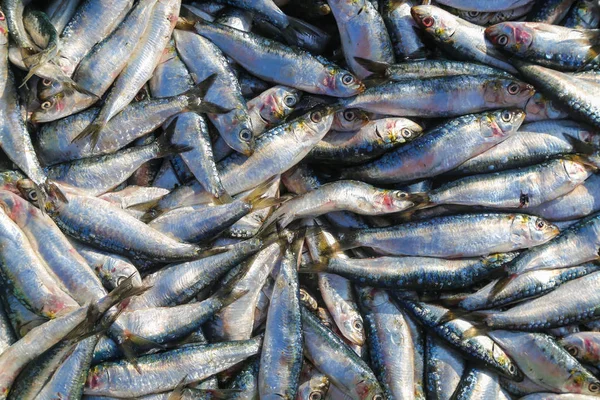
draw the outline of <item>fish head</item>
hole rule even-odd
[[[325,133],[328,132],[332,124],[334,111],[333,107],[325,106],[320,106],[300,117],[299,123],[306,129],[301,129],[299,130],[304,137],[315,137],[322,138]]]
[[[63,92],[65,89],[60,81],[46,78],[38,80],[37,90],[38,100],[42,101],[46,100],[54,96],[59,93]]]
[[[384,143],[407,143],[422,135],[423,129],[421,126],[410,120],[405,118],[387,118],[389,119],[379,120],[386,124],[383,132],[378,130],[376,125],[374,133],[378,135]]]
[[[530,98],[526,105],[525,110],[529,118],[530,117],[536,117],[536,120],[555,119],[565,118],[567,114],[561,110],[555,107],[553,101],[546,98],[543,94],[538,92],[534,94],[534,96]]]
[[[514,239],[513,241],[523,247],[530,247],[542,244],[550,240],[559,234],[559,228],[542,218],[523,214],[516,214],[511,227],[511,234]]]
[[[450,13],[438,7],[430,5],[420,5],[411,8],[411,14],[418,25],[434,38],[440,41],[449,41],[455,32],[458,22],[456,17]]]
[[[519,109],[501,109],[485,114],[480,120],[480,130],[483,136],[497,142],[497,137],[507,137],[515,133],[525,119],[525,114],[523,110]]]
[[[39,108],[33,111],[31,118],[32,123],[48,122],[53,121],[72,114],[74,109],[78,107],[78,103],[83,99],[79,96],[89,97],[76,92],[70,91],[63,91],[65,92],[60,92],[42,102]]]
[[[563,338],[558,343],[566,349],[573,357],[579,359],[591,350],[596,351],[598,350],[598,345],[591,339],[579,334],[575,334],[573,335],[569,335]]]
[[[498,105],[499,106],[516,106],[521,108],[525,107],[528,101],[535,93],[535,88],[531,85],[527,83],[515,80],[507,79],[491,79],[484,84],[484,98],[486,102]]]
[[[577,182],[582,183],[591,175],[593,171],[597,170],[596,166],[590,163],[586,158],[579,155],[571,155],[566,157],[562,160],[563,166],[567,175],[568,179],[572,182]]]
[[[371,380],[364,380],[356,385],[355,392],[359,397],[360,399],[371,400],[384,400],[384,395],[382,390],[378,383]]]
[[[410,194],[400,190],[386,190],[376,189],[375,191],[373,200],[369,203],[369,208],[376,208],[379,212],[386,213],[391,213],[403,211],[416,205],[412,200],[412,196]]]
[[[348,71],[335,66],[330,66],[327,70],[325,78],[323,82],[324,86],[329,90],[329,94],[338,97],[350,97],[363,92],[366,87],[357,77]]]
[[[486,28],[485,33],[486,38],[497,47],[517,55],[523,55],[527,52],[533,41],[534,30],[525,23],[515,22],[503,22]]]
[[[345,312],[340,313],[340,325],[338,326],[343,336],[347,339],[353,344],[361,346],[365,343],[365,336],[363,320],[359,313],[349,310]]]
[[[262,98],[258,105],[261,118],[269,123],[276,123],[282,120],[286,117],[293,111],[300,100],[302,93],[295,89],[284,86],[277,86],[260,95]]]
[[[110,382],[110,378],[108,369],[104,368],[100,365],[97,365],[90,369],[88,376],[84,385],[91,390],[95,390],[100,391],[108,388]]]
[[[8,29],[6,16],[2,10],[0,10],[0,45],[7,45],[9,41],[9,31]]]
[[[591,145],[595,148],[600,148],[600,134],[591,127],[585,125],[579,124],[580,128],[576,135],[576,138],[583,142]]]
[[[346,132],[358,130],[369,122],[369,114],[363,110],[355,109],[346,109],[335,112],[334,116],[331,129],[337,131],[341,131]]]

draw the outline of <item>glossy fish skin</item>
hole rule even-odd
[[[598,231],[600,228],[600,215],[595,215],[584,219],[580,222],[570,227],[548,242],[538,248],[530,249],[524,252],[510,263],[506,268],[508,272],[513,274],[538,269],[551,269],[562,268],[596,260],[598,257],[598,250],[600,247],[600,242],[598,238]]]
[[[529,379],[551,390],[560,392],[585,394],[598,396],[600,389],[600,381],[589,372],[572,356],[549,336],[544,334],[536,333],[512,332],[500,330],[490,332],[490,336],[511,355]]]
[[[381,85],[370,88],[353,98],[342,100],[341,104],[346,108],[358,108],[371,112],[404,117],[453,117],[505,107],[524,107],[526,102],[535,92],[533,86],[519,81],[486,75],[476,76],[459,76],[436,77],[420,80],[411,80],[385,83]]]
[[[46,181],[46,177],[41,167],[32,144],[22,113],[21,108],[17,94],[17,90],[13,74],[10,68],[8,60],[8,28],[6,22],[6,17],[0,21],[0,118],[3,122],[0,131],[0,138],[1,148],[16,165],[37,185],[41,185]]]
[[[522,380],[522,374],[508,355],[491,339],[486,334],[469,337],[464,335],[473,325],[465,319],[454,319],[448,322],[440,322],[449,310],[440,306],[404,299],[399,299],[396,295],[396,300],[401,307],[416,318],[416,320],[438,336],[443,341],[459,351],[470,359],[483,364],[488,368],[512,380]]]
[[[596,127],[600,127],[600,103],[599,99],[596,95],[600,89],[600,85],[596,85],[570,76],[563,73],[539,66],[522,64],[516,64],[517,67],[523,76],[535,83],[535,85],[551,99],[577,119],[587,122]]]
[[[137,372],[134,366],[129,361],[123,361],[103,363],[92,368],[88,376],[84,390],[85,395],[103,395],[123,397],[135,397],[174,389],[185,376],[185,383],[196,382],[228,368],[259,352],[261,347],[262,337],[257,337],[249,340],[236,342],[224,342],[215,344],[197,345],[175,349],[166,352],[139,357],[137,361],[141,374]]]
[[[304,338],[304,353],[311,363],[329,378],[331,383],[351,399],[381,400],[383,396],[383,392],[374,374],[364,361],[332,332],[327,328],[306,308],[302,307],[302,318]]]
[[[96,44],[105,38],[123,19],[133,4],[133,0],[111,0],[107,1],[95,0],[86,0],[77,9],[71,20],[63,30],[60,37],[61,45],[61,50],[57,61],[67,76],[72,76],[74,71],[83,58],[92,48]],[[89,15],[94,15],[96,18],[89,18]]]
[[[332,257],[323,265],[308,266],[300,267],[300,272],[323,270],[333,274],[338,274],[357,283],[362,283],[383,288],[396,289],[448,290],[469,287],[498,270],[507,262],[516,257],[516,253],[507,253],[493,255],[475,259],[450,260],[427,257],[386,257],[359,259]]]
[[[390,150],[403,145],[421,136],[423,131],[422,127],[407,118],[386,118],[368,122],[358,130],[354,132],[340,132],[330,131],[311,151],[308,156],[310,160],[328,163],[361,163],[375,158]]]
[[[588,216],[600,210],[600,176],[593,175],[582,184],[569,193],[533,208],[530,211],[534,214],[553,221],[560,221],[571,220]]]
[[[92,123],[81,133],[81,138],[88,136],[97,137],[109,121],[132,101],[138,92],[152,76],[154,70],[158,64],[165,48],[174,29],[180,6],[182,0],[156,1],[149,20],[147,27],[134,49],[129,60],[115,81],[102,106],[101,110]]]
[[[456,391],[453,397],[458,400],[473,400],[487,398],[494,398],[500,400],[509,400],[512,398],[503,391],[499,383],[499,376],[484,369],[470,367],[465,373],[465,375],[456,389]]]
[[[59,189],[55,187],[44,206],[45,210],[53,219],[62,231],[83,242],[119,254],[136,258],[167,262],[181,261],[195,258],[199,256],[202,250],[197,246],[175,240],[149,227],[125,211],[112,205],[105,201],[92,197],[68,194],[66,199]],[[31,200],[31,189],[26,188],[27,182],[22,182],[22,189]]]
[[[415,79],[462,75],[495,75],[503,77],[510,78],[510,74],[500,69],[476,63],[460,61],[446,60],[420,60],[418,61],[409,61],[393,65],[384,66],[382,65],[374,72],[383,73],[386,78],[395,81],[400,81],[410,79]]]
[[[276,85],[260,94],[247,102],[248,112],[252,122],[253,131],[255,135],[259,135],[268,129],[272,128],[285,120],[289,114],[293,112],[295,108],[302,96],[302,91],[281,85]]]
[[[25,336],[16,342],[0,355],[0,399],[5,399],[15,379],[27,364],[74,332],[85,334],[92,330],[98,319],[115,304],[137,293],[130,285],[129,281],[125,281],[122,286],[94,304],[76,308],[72,311],[49,321],[33,329]]]
[[[317,278],[317,282],[320,294],[335,324],[348,344],[359,346],[364,346],[365,340],[364,323],[359,308],[354,288],[351,282],[342,276],[328,273],[320,273]],[[323,231],[321,234],[313,238],[306,238],[308,250],[311,260],[320,260],[323,256],[323,252],[331,246],[335,247],[337,243],[334,237]],[[337,254],[337,258],[347,258],[346,254]]]
[[[600,137],[591,126],[570,120],[561,120],[557,121],[540,121],[522,125],[517,132],[498,145],[466,161],[450,173],[470,175],[523,167],[536,164],[545,161],[550,157],[578,152],[573,145],[572,138],[582,142],[590,143],[594,146],[600,145]]]
[[[356,57],[380,62],[393,63],[395,59],[391,41],[383,19],[374,6],[369,1],[357,2],[349,0],[329,0],[328,3],[331,9],[332,14],[336,20],[341,39],[342,47],[346,62],[350,69],[359,79],[363,79],[372,74],[356,61]]]
[[[599,313],[597,288],[600,278],[600,272],[595,272],[565,283],[549,293],[535,299],[517,305],[505,311],[484,311],[480,312],[486,325],[493,329],[510,329],[528,331],[539,331],[543,329],[563,326],[582,321],[586,322],[597,318]],[[572,296],[575,292],[578,296]]]
[[[387,398],[394,399],[415,399],[414,374],[414,348],[410,330],[405,319],[405,315],[394,305],[391,299],[385,291],[366,287],[358,288],[361,306],[364,314],[367,341],[371,357],[371,362]]]
[[[529,167],[508,170],[504,171],[466,177],[445,184],[429,193],[429,198],[432,204],[454,204],[505,209],[527,209],[531,207],[535,207],[564,195],[568,194],[593,174],[591,168],[574,158],[565,157]]]
[[[72,240],[71,243],[76,250],[85,260],[93,270],[106,288],[111,290],[115,288],[128,277],[135,276],[132,284],[138,287],[142,285],[142,280],[136,267],[128,260],[122,257],[90,247],[78,241]]]
[[[454,119],[431,130],[408,144],[386,154],[379,159],[363,165],[344,169],[341,173],[342,178],[356,179],[371,183],[389,183],[408,182],[434,176],[453,169],[469,159],[489,149],[513,135],[521,124],[525,116],[523,111],[515,109],[511,110],[507,109],[481,114],[468,115]],[[458,148],[452,145],[460,142],[462,146]]]
[[[533,22],[541,22],[549,24],[557,24],[561,22],[568,12],[575,0],[550,0],[543,2],[537,2],[527,16],[527,20]]]
[[[416,30],[417,26],[410,13],[411,7],[417,5],[418,2],[411,0],[398,1],[394,0],[383,0],[380,5],[380,9],[381,15],[387,27],[392,43],[395,56],[398,61],[402,60],[419,59],[427,55],[428,51]]]
[[[411,13],[418,24],[445,50],[453,54],[458,58],[470,61],[477,61],[506,71],[514,74],[518,71],[509,63],[505,56],[496,49],[485,37],[484,32],[484,28],[461,19],[442,9],[434,6],[424,5],[412,7]]]
[[[427,393],[432,400],[450,400],[460,381],[465,368],[465,362],[458,352],[448,346],[440,339],[432,335],[427,335],[426,344],[426,371]]]
[[[229,389],[239,390],[239,392],[234,392],[230,394],[232,400],[258,400],[258,377],[260,362],[260,357],[254,356],[248,359],[243,369],[239,372],[235,378],[231,380],[227,387]]]
[[[71,19],[76,10],[76,9],[79,4],[79,0],[56,0],[49,2],[48,6],[46,9],[46,13],[55,27],[58,33],[62,33],[65,27]]]
[[[285,227],[295,219],[318,216],[329,212],[345,210],[360,214],[371,215],[378,215],[403,211],[417,205],[417,197],[402,191],[394,191],[377,188],[368,184],[356,181],[341,180],[324,185],[301,196],[296,197],[286,202],[275,211],[263,225],[268,226],[275,221],[280,227]]]
[[[2,259],[2,271],[5,283],[11,288],[14,294],[32,311],[41,316],[52,318],[65,314],[79,307],[75,300],[64,290],[62,286],[32,247],[26,236],[14,221],[9,218],[10,210],[5,210],[8,206],[4,205],[0,217],[0,221],[2,225],[2,251],[0,255]]]
[[[85,191],[91,195],[99,195],[111,190],[127,180],[138,168],[148,161],[187,150],[185,147],[171,144],[171,134],[167,133],[151,144],[143,146],[136,146],[110,154],[98,156],[56,164],[46,169],[48,177],[54,181],[76,187]]]
[[[0,354],[12,345],[18,339],[10,323],[9,318],[4,309],[4,306],[0,311]]]
[[[212,335],[218,337],[222,340],[239,340],[250,339],[255,322],[254,311],[259,300],[262,288],[266,283],[272,270],[280,261],[282,251],[279,243],[274,243],[259,252],[256,256],[246,262],[250,264],[242,277],[238,282],[236,286],[236,290],[247,290],[248,292],[239,300],[222,309],[215,317],[211,323],[210,327]]]
[[[338,97],[347,97],[355,95],[363,91],[364,87],[354,75],[323,59],[299,49],[293,49],[278,42],[249,33],[200,20],[195,26],[196,32],[210,40],[226,54],[255,76],[266,81],[284,85],[315,94],[320,94]]]
[[[296,398],[299,400],[308,400],[316,398],[320,395],[323,400],[328,393],[330,385],[329,380],[327,377],[312,366],[305,359],[304,361],[301,376],[301,382],[298,388],[298,393]]]
[[[13,330],[15,333],[17,339],[23,337],[30,331],[36,327],[48,321],[48,319],[40,316],[27,309],[12,293],[11,289],[7,285],[3,285],[2,298],[1,298],[3,307],[8,317]]]
[[[598,351],[598,342],[599,336],[598,332],[578,332],[567,335],[559,340],[559,344],[565,348],[571,355],[581,362],[593,365],[598,365],[600,362],[600,354]]]
[[[491,2],[484,0],[440,0],[438,3],[462,10],[487,12],[500,11],[520,7],[534,2],[534,0],[504,0]]]
[[[589,274],[598,270],[598,266],[591,264],[585,264],[580,266],[548,270],[537,270],[529,271],[519,275],[500,291],[496,293],[491,293],[496,281],[493,281],[476,292],[465,297],[458,303],[459,307],[468,310],[486,309],[499,307],[533,297],[537,297],[546,294],[567,282]]]
[[[600,4],[587,0],[576,0],[564,21],[564,26],[569,28],[580,29],[597,29],[600,25]]]
[[[253,126],[238,81],[229,64],[219,48],[209,40],[192,32],[175,30],[173,34],[179,55],[189,70],[197,83],[214,73],[218,74],[216,80],[207,94],[207,99],[229,111],[224,114],[209,114],[210,119],[218,130],[221,136],[231,148],[243,154],[248,155],[252,154],[254,143]]]
[[[487,28],[485,32],[487,38],[496,46],[521,59],[549,68],[565,71],[574,71],[589,68],[599,63],[597,56],[597,43],[600,38],[600,33],[596,30],[577,30],[548,24],[532,22],[505,22]]]
[[[230,167],[221,169],[221,179],[226,190],[229,194],[234,195],[255,187],[266,180],[287,170],[304,158],[315,144],[319,142],[329,129],[333,118],[333,109],[326,108],[321,110],[312,111],[294,120],[276,127],[266,132],[257,139],[256,145],[253,155],[247,158],[235,158],[236,164],[232,163]],[[225,164],[227,159],[219,164]],[[289,151],[290,147],[294,151]]]
[[[137,3],[125,18],[106,39],[95,45],[91,51],[82,59],[72,77],[81,87],[98,96],[102,96],[108,89],[112,83],[113,79],[117,77],[125,67],[134,49],[147,27],[156,0],[145,0]]]
[[[98,336],[94,335],[83,340],[76,344],[73,350],[60,365],[52,376],[37,395],[35,399],[72,398],[80,398],[83,394],[83,387],[85,383],[92,359],[94,348],[98,340]]]
[[[101,283],[85,260],[77,253],[69,241],[50,218],[18,196],[8,192],[0,191],[0,199],[7,208],[6,213],[22,230],[32,247],[40,257],[45,261],[46,265],[64,287],[67,293],[80,304],[85,304],[91,301],[97,301],[107,294]]]
[[[392,255],[421,256],[447,258],[475,257],[496,253],[503,253],[540,245],[549,241],[559,233],[556,227],[542,219],[521,214],[466,214],[441,217],[383,228],[376,228],[353,231],[339,235],[343,247],[351,247],[368,246]]]
[[[142,294],[131,300],[128,306],[128,310],[134,310],[147,308],[172,306],[188,302],[202,290],[208,287],[233,267],[260,250],[263,242],[255,238],[232,245],[230,251],[193,261],[179,264],[174,264],[150,274],[144,278],[144,284],[151,287]]]
[[[269,310],[265,327],[265,334],[260,364],[259,378],[259,395],[261,399],[277,399],[282,398],[295,399],[297,392],[303,357],[302,350],[303,333],[300,306],[298,277],[295,269],[297,254],[289,245],[283,256],[270,300]]]

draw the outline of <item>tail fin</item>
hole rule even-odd
[[[188,106],[188,110],[198,113],[222,114],[227,113],[232,109],[227,109],[216,104],[204,100],[207,93],[212,86],[218,76],[216,73],[211,75],[194,87],[182,94],[187,98]]]
[[[287,196],[276,198],[268,197],[264,197],[265,193],[273,186],[274,182],[278,179],[278,175],[275,175],[268,180],[264,182],[253,190],[246,196],[244,197],[243,201],[252,205],[252,210],[254,211],[280,204],[290,198]]]
[[[500,293],[519,275],[517,274],[512,274],[506,277],[502,278],[501,278],[495,283],[490,292],[488,296],[488,302],[492,302],[498,295]]]
[[[157,140],[155,144],[157,148],[156,158],[160,158],[185,152],[192,150],[191,146],[176,144],[172,142],[173,137],[175,133],[176,125],[176,119],[168,126],[166,130]]]
[[[313,26],[302,20],[292,17],[288,16],[289,23],[287,27],[281,31],[282,35],[288,44],[298,46],[300,41],[299,38],[301,36],[321,36],[323,32],[320,32]]]
[[[328,269],[329,259],[324,259],[324,257],[321,257],[321,260],[305,264],[301,264],[298,269],[298,273],[316,273],[327,272]]]
[[[358,57],[354,57],[355,61],[373,74],[372,76],[383,78],[387,77],[387,72],[390,66],[388,63],[370,60],[364,58]]]
[[[92,150],[95,149],[97,143],[99,139],[99,135],[106,124],[103,122],[101,122],[96,119],[90,124],[78,135],[73,139],[72,139],[71,143],[90,137],[91,138]]]

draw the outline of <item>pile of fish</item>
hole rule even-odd
[[[48,0],[0,0],[0,229],[0,399],[334,399],[485,399],[593,399],[600,394],[600,0]]]

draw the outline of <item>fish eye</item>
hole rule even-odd
[[[401,131],[401,133],[402,137],[406,138],[410,138],[412,135],[412,131],[407,128],[403,128]]]
[[[517,83],[513,83],[509,85],[507,90],[509,94],[514,95],[518,93],[520,89],[519,85]]]
[[[305,301],[307,299],[307,295],[302,289],[300,292],[300,299],[301,301]]]
[[[34,190],[33,190],[28,193],[28,197],[31,201],[35,201],[34,202],[38,200],[38,196],[36,191]]]
[[[322,116],[321,112],[317,112],[319,111],[311,113],[310,118],[312,122],[317,123],[321,122],[322,120]]]
[[[346,119],[348,121],[352,121],[356,119],[356,115],[354,111],[350,110],[345,110],[343,114],[345,120]]]
[[[350,85],[350,84],[354,83],[355,80],[353,76],[349,74],[344,74],[342,77],[342,83],[346,85]]]
[[[396,198],[402,199],[407,197],[407,194],[404,192],[399,191],[395,193]]]
[[[479,16],[480,14],[480,12],[476,11],[470,11],[466,14],[471,18],[475,18]]]
[[[373,396],[372,400],[383,400],[383,396],[379,394],[377,394]]]
[[[600,391],[600,384],[594,382],[589,384],[588,388],[590,391],[591,392],[596,392]]]
[[[573,346],[566,346],[565,348],[572,356],[577,357],[578,353],[578,351],[577,347]]]
[[[284,102],[286,106],[291,107],[295,105],[297,101],[295,96],[289,95],[284,98]]]
[[[50,108],[51,108],[52,104],[52,102],[50,101],[45,101],[45,102],[41,104],[41,108],[45,110],[46,110]]]
[[[508,366],[508,369],[511,374],[512,374],[516,373],[517,369],[516,371],[516,366],[512,364]]]
[[[252,138],[252,132],[248,129],[244,128],[246,129],[242,129],[239,133],[239,137],[242,141],[246,142],[250,142]]]
[[[121,285],[124,280],[125,282],[126,277],[122,276],[121,276],[117,278],[116,285],[119,286]]]
[[[362,321],[361,321],[358,319],[356,319],[353,323],[353,327],[357,330],[362,330],[363,326]]]
[[[145,91],[141,90],[135,97],[135,100],[138,101],[144,100],[146,98],[146,94]]]
[[[510,111],[506,110],[504,110],[501,115],[502,120],[506,122],[509,122],[512,118],[512,113]]]
[[[538,219],[536,223],[536,227],[539,229],[543,229],[546,225],[546,224],[543,220],[539,219]]]
[[[309,398],[311,400],[321,400],[322,398],[322,393],[319,391],[314,391],[310,393]]]
[[[44,86],[48,87],[52,85],[52,80],[46,78],[42,80],[42,82],[43,86]]]
[[[429,16],[422,19],[422,24],[427,28],[433,26],[435,21],[433,17]]]
[[[508,43],[508,36],[504,35],[501,35],[497,38],[496,43],[502,46],[506,46]]]

